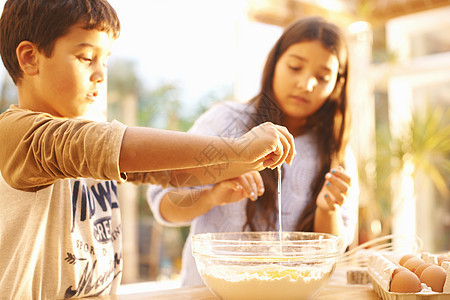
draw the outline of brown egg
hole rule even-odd
[[[427,267],[422,273],[420,277],[420,281],[424,283],[434,291],[437,292],[442,292],[443,290],[444,283],[446,279],[446,271],[441,267],[436,265],[432,265],[432,266]]]
[[[439,255],[437,258],[437,264],[440,265],[441,261],[447,258],[447,256],[443,255]]]
[[[431,263],[424,263],[419,266],[418,266],[414,272],[416,275],[417,276],[420,278],[420,276],[424,269],[428,267],[429,266],[434,265]]]
[[[402,266],[404,266],[405,262],[411,258],[413,257],[417,257],[416,256],[411,254],[407,254],[403,256],[402,256],[400,260],[399,259],[399,264]]]
[[[397,272],[394,271],[395,275],[393,275],[390,285],[390,292],[403,293],[415,293],[421,291],[421,283],[418,277],[412,272],[404,269],[397,271],[399,269],[396,269]]]
[[[442,255],[437,258],[438,262],[438,265],[441,266],[443,265],[441,264],[445,261],[450,261],[450,257],[445,256],[443,255]]]
[[[415,271],[420,265],[425,263],[426,262],[422,259],[417,257],[412,257],[405,262],[403,266],[410,270],[411,272],[415,272]]]
[[[399,267],[393,271],[392,276],[391,275],[392,279],[395,275],[396,274],[400,271],[405,270],[410,271],[406,268],[401,266]]]

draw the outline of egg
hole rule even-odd
[[[445,256],[443,255],[442,255],[437,258],[438,262],[438,265],[441,266],[443,265],[441,264],[445,261],[450,261],[450,257]]]
[[[390,285],[390,292],[403,293],[415,293],[421,291],[421,283],[418,277],[412,272],[406,269],[402,268],[398,268],[394,270]]]
[[[405,270],[410,271],[404,267],[401,266],[399,267],[398,268],[394,270],[391,276],[392,277],[396,276],[394,275],[396,274],[400,271]]]
[[[424,263],[419,266],[418,266],[414,272],[420,279],[420,276],[423,271],[426,268],[434,264],[430,263]]]
[[[432,265],[428,267],[421,273],[420,280],[420,281],[424,283],[434,291],[437,292],[443,292],[443,289],[444,283],[446,279],[446,274],[445,269],[437,265]]]
[[[417,257],[412,257],[405,262],[403,266],[408,269],[412,272],[416,272],[414,271],[421,265],[425,263],[426,262],[422,259]]]
[[[411,254],[407,254],[403,256],[402,256],[399,261],[399,264],[402,266],[404,266],[405,262],[411,258],[416,257],[415,255]]]

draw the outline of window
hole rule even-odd
[[[410,138],[426,138],[412,134],[420,120],[427,117],[428,108],[437,109],[441,111],[448,111],[450,100],[450,37],[448,33],[450,29],[450,7],[446,7],[393,19],[386,24],[387,47],[396,54],[397,60],[389,75],[388,90],[390,125],[392,135],[397,137],[406,136]],[[450,231],[450,199],[440,193],[432,174],[420,168],[420,163],[405,164],[403,173],[396,187],[392,188],[394,204],[400,206],[393,220],[393,233],[408,236],[418,235],[424,241],[424,250],[434,252],[442,251],[449,248],[450,242],[448,235],[437,234]],[[426,147],[425,140],[418,142],[410,155],[423,155],[422,159],[427,159],[438,170],[440,166],[436,154]],[[419,152],[423,150],[434,154],[427,156]],[[440,122],[447,125],[449,121],[443,117]],[[444,178],[448,189],[449,183],[444,173]],[[449,160],[443,152],[443,159]]]

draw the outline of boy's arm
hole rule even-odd
[[[265,167],[274,168],[285,161],[290,164],[295,154],[293,138],[286,128],[269,123],[265,123],[254,128],[246,134],[235,139],[201,135],[148,128],[136,127],[128,127],[123,138],[119,159],[119,167],[121,172],[134,172],[194,168],[190,171],[186,169],[179,173],[199,172],[202,167],[232,162],[237,164],[223,172],[228,173],[232,176],[225,176],[221,179],[234,177],[238,172],[242,173],[246,171],[245,164],[249,164],[249,169]]]
[[[47,114],[13,108],[0,115],[0,140],[7,141],[0,148],[0,171],[4,179],[11,187],[27,191],[36,191],[61,179],[68,178],[87,177],[105,180],[124,180],[120,172],[149,171],[195,167],[216,164],[231,161],[247,163],[255,163],[262,159],[271,168],[285,161],[290,162],[294,153],[292,138],[285,128],[267,124],[257,127],[242,137],[233,140],[175,132],[146,128],[127,128],[118,122],[106,123],[98,123],[84,120],[55,118]],[[196,155],[208,150],[212,146],[223,154],[208,161],[198,162]]]

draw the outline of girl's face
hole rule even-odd
[[[275,66],[273,81],[273,89],[276,100],[286,117],[286,126],[294,132],[300,128],[304,123],[307,117],[313,114],[321,107],[331,94],[335,86],[338,73],[339,65],[338,58],[323,46],[319,40],[305,41],[291,45],[281,56]],[[297,126],[297,128],[292,128],[292,126]]]

